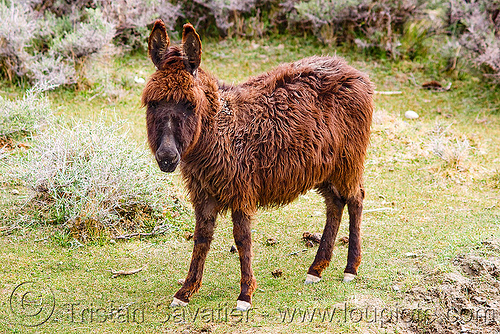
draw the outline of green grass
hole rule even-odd
[[[253,223],[254,257],[253,266],[258,282],[252,311],[247,318],[231,312],[239,291],[239,265],[237,255],[228,252],[233,243],[230,217],[220,217],[213,244],[207,260],[202,289],[193,298],[188,308],[174,311],[167,307],[178,287],[177,280],[185,277],[191,256],[192,241],[186,241],[182,231],[194,229],[193,213],[187,215],[179,231],[149,239],[79,245],[55,226],[36,221],[0,238],[0,332],[94,332],[105,333],[128,332],[152,333],[165,332],[238,332],[263,333],[316,332],[321,333],[386,332],[385,327],[365,321],[345,320],[345,313],[335,314],[333,322],[305,321],[299,316],[289,323],[281,320],[280,309],[289,308],[310,309],[354,308],[369,305],[381,308],[410,304],[409,291],[434,273],[458,271],[452,260],[459,254],[500,255],[486,249],[481,242],[500,237],[500,198],[498,187],[500,164],[500,90],[466,74],[453,78],[429,71],[425,64],[402,61],[397,63],[370,60],[352,52],[339,51],[299,38],[252,41],[228,40],[223,42],[205,41],[202,65],[226,82],[241,82],[280,63],[315,54],[340,54],[356,67],[369,73],[379,91],[402,90],[402,95],[375,95],[375,109],[379,119],[374,125],[366,164],[365,181],[367,193],[364,209],[392,208],[381,212],[366,212],[363,221],[363,260],[358,278],[352,284],[342,284],[341,279],[347,256],[347,247],[339,244],[335,249],[332,262],[320,284],[303,286],[305,274],[314,257],[317,246],[295,255],[290,254],[306,248],[301,240],[303,231],[322,232],[325,218],[323,199],[314,192],[309,192],[290,205],[273,210],[260,210]],[[146,78],[154,69],[144,54],[113,59],[96,64],[95,77],[79,90],[58,89],[48,95],[58,115],[69,118],[94,119],[103,113],[111,121],[116,114],[132,123],[131,135],[139,144],[146,141],[144,111],[140,106],[141,85],[134,82],[134,76]],[[30,280],[51,288],[56,301],[55,311],[47,322],[33,329],[23,327],[10,309],[9,297],[16,285]],[[467,139],[471,148],[464,151],[461,161],[440,158],[431,152],[437,123],[448,130],[442,135],[447,138],[450,149],[456,149],[456,142]],[[23,192],[18,185],[2,180],[1,192],[2,225],[9,226],[9,219],[23,210],[20,204],[11,204],[20,196],[11,194],[13,187]],[[454,82],[451,91],[438,93],[421,90],[414,82],[419,84],[432,79]],[[144,268],[140,273],[113,279],[108,269],[131,269]],[[181,202],[189,206],[177,171],[172,179]],[[1,93],[14,98],[23,94],[19,89],[6,86]],[[407,121],[403,117],[405,110],[415,110],[420,116],[417,120]],[[338,236],[348,236],[347,218],[345,214]],[[284,271],[281,277],[275,278],[270,274],[275,268]],[[279,244],[267,246],[265,242],[270,237],[277,239]],[[211,318],[210,310],[217,312],[230,315]],[[103,316],[115,309],[115,317]],[[117,310],[128,305],[128,312]],[[122,95],[116,94],[115,89],[124,90]],[[401,332],[401,327],[390,327]]]

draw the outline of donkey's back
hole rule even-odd
[[[366,75],[349,66],[339,57],[310,57],[293,63],[283,64],[269,72],[253,78],[238,86],[223,87],[221,94],[224,106],[218,117],[220,131],[218,140],[231,143],[229,164],[238,165],[239,177],[246,181],[238,189],[218,188],[223,192],[228,190],[232,195],[231,201],[239,201],[242,194],[251,193],[259,206],[279,205],[291,202],[299,195],[326,182],[332,183],[346,199],[358,190],[362,175],[364,159],[369,138],[372,109],[372,85]],[[232,168],[220,168],[221,172],[232,171]],[[227,183],[235,177],[227,174]]]

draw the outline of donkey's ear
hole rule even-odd
[[[170,41],[166,31],[166,28],[162,20],[158,19],[155,22],[151,33],[148,40],[148,49],[149,55],[151,59],[155,66],[159,69],[164,56],[170,44]]]
[[[191,24],[187,23],[183,27],[182,41],[184,54],[186,55],[185,64],[187,70],[194,75],[200,64],[201,60],[201,56],[202,50],[200,36],[196,33],[195,29]]]

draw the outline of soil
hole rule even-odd
[[[430,311],[423,317],[419,317],[417,321],[408,322],[405,327],[398,323],[399,330],[412,333],[471,333],[500,334],[500,256],[481,256],[468,254],[456,256],[453,262],[456,268],[456,272],[446,273],[434,273],[427,276],[416,286],[409,290],[405,299],[417,304],[419,309]],[[490,249],[499,249],[498,239],[482,243]]]

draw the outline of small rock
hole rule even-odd
[[[401,289],[399,285],[393,285],[392,289],[397,292],[399,292]]]
[[[405,112],[405,118],[410,119],[417,119],[419,116],[415,111],[409,110]]]
[[[234,253],[233,254],[237,252],[237,247],[236,249],[235,245],[232,245],[230,249],[230,253]]]
[[[143,84],[145,83],[145,79],[140,77],[135,76],[134,79],[135,82],[139,84]]]
[[[278,278],[282,276],[283,273],[281,269],[274,269],[276,270],[272,271],[272,275],[274,278]]]
[[[417,254],[409,252],[404,254],[406,255],[405,256],[409,258],[416,258],[417,256]]]
[[[184,286],[185,280],[186,279],[179,279],[177,282],[178,284],[182,286],[183,284]]]
[[[114,239],[110,239],[109,242],[111,244],[116,244],[116,240]]]
[[[20,192],[16,189],[12,189],[11,192],[11,194],[15,195],[19,195]]]

